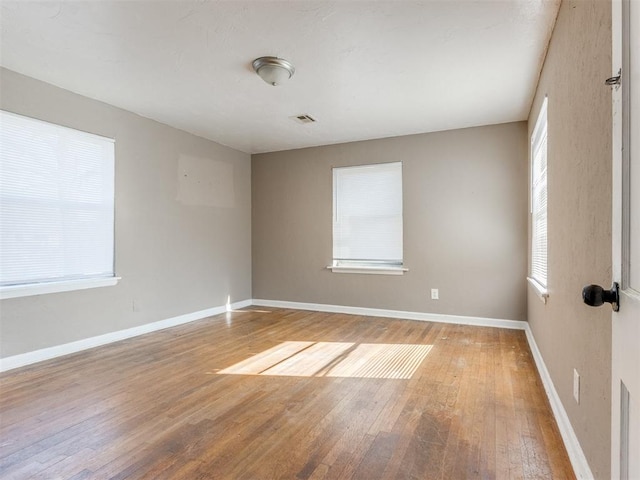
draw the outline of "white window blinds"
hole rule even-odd
[[[0,286],[19,285],[103,277],[112,277],[114,273],[114,140],[6,112],[0,110]]]
[[[545,99],[542,107],[532,136],[531,145],[532,170],[531,175],[531,226],[532,234],[531,257],[531,277],[543,287],[547,287],[547,100]]]
[[[338,168],[333,169],[334,194],[333,247],[334,265],[403,265],[402,176],[402,162]]]

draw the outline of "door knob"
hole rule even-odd
[[[619,287],[618,283],[614,282],[610,290],[604,290],[600,285],[589,285],[584,287],[582,291],[582,295],[584,303],[590,306],[600,306],[605,303],[611,303],[613,311],[619,311]]]

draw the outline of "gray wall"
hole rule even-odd
[[[256,155],[252,156],[252,188],[253,298],[280,300],[522,320],[526,318],[527,158],[526,123],[515,123]],[[333,273],[325,268],[332,261],[332,167],[394,161],[403,160],[404,228],[404,261],[410,271],[402,276],[343,274]],[[430,300],[430,288],[440,288],[440,300]]]
[[[587,458],[595,478],[610,478],[610,432],[611,308],[589,308],[582,304],[580,292],[585,284],[596,283],[605,286],[611,285],[611,166],[612,151],[611,138],[611,90],[603,84],[611,74],[611,3],[598,0],[563,1],[559,14],[529,119],[529,129],[533,129],[544,95],[548,94],[548,280],[550,296],[545,306],[531,289],[528,294],[528,320],[554,383]],[[581,374],[581,402],[577,405],[572,396],[573,367]]]
[[[3,300],[0,304],[0,356],[5,357],[78,340],[225,304],[229,295],[232,302],[251,298],[251,225],[250,159],[248,155],[107,105],[3,69],[0,73],[0,107],[5,110],[114,138],[116,147],[116,274],[123,278],[117,286]],[[208,162],[227,177],[232,188],[225,184],[218,196],[207,196],[197,183],[183,183],[179,191],[179,161],[184,169],[206,179]]]

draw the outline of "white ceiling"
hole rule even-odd
[[[42,2],[1,0],[1,39],[0,62],[6,68],[131,111],[249,153],[255,153],[508,122],[526,119],[560,0],[322,1],[116,1]],[[285,85],[274,87],[265,83],[252,71],[251,60],[266,55],[280,56],[295,64],[296,74]],[[318,119],[316,124],[301,125],[290,117],[307,113]]]

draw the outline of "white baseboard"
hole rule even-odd
[[[415,312],[358,307],[306,303],[257,299],[253,299],[253,305],[269,307],[316,311],[334,313],[343,313],[347,314],[371,316],[435,322],[494,327],[512,329],[525,330],[527,322],[523,321],[488,318]]]
[[[252,305],[261,306],[349,314],[448,323],[524,330],[537,368],[541,378],[555,418],[576,476],[580,480],[593,480],[593,476],[587,461],[564,408],[536,343],[528,322],[522,321],[425,313],[354,307],[281,301],[254,299]]]
[[[558,394],[537,345],[529,324],[527,323],[525,331],[530,348],[548,398],[566,449],[577,479],[582,480],[593,480],[594,478],[580,444]]]
[[[244,308],[252,304],[251,299],[234,303],[228,306],[224,305],[177,316],[167,319],[101,335],[84,339],[77,341],[33,351],[0,359],[0,372],[6,371],[39,362],[47,360],[118,341],[175,326],[220,314],[232,309]]]

